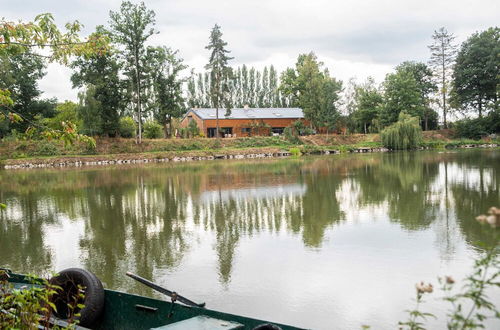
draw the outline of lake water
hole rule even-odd
[[[16,271],[44,274],[70,267],[83,267],[95,273],[107,288],[158,297],[156,293],[124,275],[128,270],[197,301],[205,301],[208,308],[315,329],[359,329],[365,323],[375,329],[395,329],[398,321],[406,319],[405,309],[414,308],[415,282],[422,280],[437,284],[437,276],[451,275],[459,280],[471,272],[473,260],[482,250],[481,244],[493,244],[491,229],[480,227],[473,218],[493,205],[500,206],[500,150],[465,150],[459,151],[342,155],[249,161],[216,161],[201,163],[52,170],[0,171],[0,201],[8,204],[7,210],[0,213],[0,265]],[[424,310],[440,315],[446,312],[447,305],[440,303],[441,292],[427,296]],[[443,322],[430,320],[431,328],[443,327]],[[493,293],[489,296],[500,306],[500,294]]]

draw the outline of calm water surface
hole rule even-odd
[[[221,162],[68,170],[0,171],[0,201],[8,203],[8,209],[0,213],[0,264],[16,271],[41,274],[76,266],[94,271],[108,288],[158,297],[154,292],[126,277],[124,272],[131,271],[198,301],[206,301],[209,308],[316,329],[358,329],[365,323],[376,329],[394,329],[405,316],[404,310],[413,307],[414,283],[420,280],[436,282],[437,275],[452,275],[459,279],[470,273],[473,259],[481,250],[480,243],[492,244],[492,232],[476,224],[474,217],[494,205],[500,206],[500,151],[496,150],[457,151],[329,156],[308,158],[235,162]],[[438,302],[439,293],[428,298],[427,311],[444,314],[447,307]],[[500,294],[493,292],[491,296],[500,306]],[[432,327],[442,327],[441,323],[431,323]]]

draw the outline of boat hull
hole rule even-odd
[[[167,301],[105,289],[104,309],[100,317],[91,328],[97,330],[129,329],[134,330],[150,329],[164,326],[187,320],[199,316],[205,316],[223,321],[239,323],[243,326],[239,329],[252,329],[260,325],[269,323],[277,326],[284,330],[291,330],[302,329],[295,327],[276,323],[217,311],[199,307],[193,307]],[[18,288],[27,285],[33,285],[24,275],[20,274],[10,273],[9,282]]]

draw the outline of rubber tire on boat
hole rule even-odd
[[[261,324],[256,327],[251,330],[282,330],[282,328],[273,324],[267,323],[265,324]]]
[[[67,305],[69,301],[76,294],[79,285],[85,288],[83,305],[84,303],[84,308],[79,311],[80,315],[78,318],[80,326],[87,327],[93,324],[102,314],[104,307],[104,290],[101,281],[92,273],[86,270],[78,268],[69,268],[58,273],[58,275],[50,279],[49,283],[62,287],[64,295],[56,294],[51,301],[57,306],[57,312],[54,313],[56,317],[65,320],[70,317]]]

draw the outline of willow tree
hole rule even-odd
[[[228,82],[231,75],[231,69],[228,65],[228,61],[234,58],[228,56],[229,51],[225,48],[228,43],[222,40],[222,33],[219,26],[216,23],[210,34],[209,43],[205,48],[211,51],[209,62],[205,67],[210,72],[210,97],[213,104],[216,109],[216,135],[219,139],[219,108],[223,106],[227,107],[226,116],[230,115],[230,104],[227,103],[230,99],[228,94],[229,90]]]
[[[413,117],[404,112],[400,112],[398,121],[384,129],[381,133],[382,144],[389,149],[396,150],[408,150],[417,148],[422,140],[422,131],[418,117]]]

